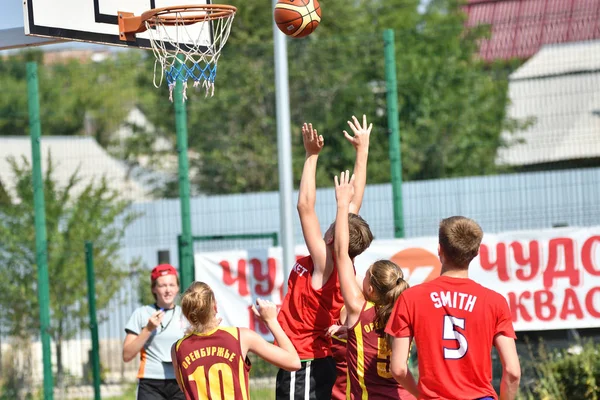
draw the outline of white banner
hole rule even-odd
[[[469,268],[470,278],[483,285],[504,295],[512,311],[516,331],[566,329],[600,327],[600,227],[588,228],[567,228],[537,231],[510,232],[499,234],[486,234],[478,257],[474,259]],[[215,292],[219,313],[224,325],[250,327],[269,338],[269,334],[265,327],[255,321],[249,308],[256,297],[267,298],[280,305],[283,282],[280,247],[267,249],[203,253],[195,255],[196,278],[209,284]],[[438,241],[436,237],[402,240],[375,240],[369,249],[355,260],[357,275],[363,275],[370,264],[379,259],[389,259],[397,263],[403,270],[410,285],[416,285],[439,276],[441,266],[437,254]],[[300,257],[308,254],[305,246],[296,246],[296,255]]]

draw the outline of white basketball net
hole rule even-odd
[[[157,89],[165,78],[169,86],[169,98],[173,102],[173,93],[177,80],[181,80],[183,85],[183,97],[185,102],[186,98],[187,82],[192,79],[194,88],[201,85],[206,90],[206,94],[214,95],[215,80],[217,72],[217,64],[223,47],[228,40],[234,16],[234,12],[224,17],[209,20],[211,11],[203,10],[199,13],[196,9],[195,16],[201,16],[199,22],[192,24],[183,24],[183,11],[171,13],[174,22],[166,26],[161,19],[156,17],[145,22],[153,52],[156,57],[153,82]],[[208,39],[212,36],[212,44]]]

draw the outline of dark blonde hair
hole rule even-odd
[[[376,307],[376,314],[375,329],[382,335],[389,319],[393,308],[400,294],[409,287],[408,283],[404,280],[403,273],[399,266],[393,262],[388,260],[379,260],[372,264],[368,269],[370,285],[373,287],[373,293],[372,300]],[[386,333],[386,343],[391,350],[392,337]]]
[[[188,333],[197,332],[201,332],[203,326],[209,322],[213,316],[215,301],[214,294],[210,286],[203,282],[197,281],[190,285],[183,295],[181,303],[182,312],[190,324],[190,328],[188,329]]]
[[[348,253],[351,259],[364,252],[370,245],[373,240],[373,235],[367,222],[357,214],[349,213],[349,246]]]
[[[350,258],[352,259],[361,254],[370,246],[374,238],[369,226],[367,222],[363,218],[358,215],[353,213],[348,213],[349,238],[348,253]],[[331,232],[335,232],[335,220],[330,226]]]
[[[445,257],[450,265],[457,268],[468,268],[469,264],[478,254],[483,236],[483,232],[480,226],[474,220],[460,216],[454,216],[441,220],[439,228],[439,243]]]

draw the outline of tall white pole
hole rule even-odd
[[[287,279],[295,261],[293,225],[293,185],[291,139],[289,94],[287,48],[285,35],[280,32],[273,19],[274,45],[276,105],[278,160],[280,208],[280,222],[281,244],[283,252],[284,294],[287,290]],[[275,7],[277,0],[272,0],[272,6]]]

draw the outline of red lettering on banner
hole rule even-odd
[[[583,319],[584,317],[582,309],[576,292],[572,289],[569,288],[565,290],[565,295],[563,304],[561,310],[560,315],[560,319],[565,320],[571,314],[575,315],[577,319]]]
[[[556,303],[557,299],[553,292],[549,290],[542,290],[534,292],[526,291],[518,294],[513,292],[508,292],[508,300],[513,322],[532,322],[533,318],[528,310],[531,309],[531,303],[527,301],[533,297],[532,305],[537,319],[544,322],[556,320],[558,315],[559,320],[566,320],[571,316],[575,316],[579,321],[587,317],[582,306],[584,301],[582,292],[577,293],[574,289],[566,288],[564,294],[564,299],[561,304]],[[600,287],[594,287],[585,295],[585,308],[591,317],[596,318],[600,318]],[[558,313],[558,307],[560,307],[560,313]]]
[[[517,322],[519,319],[520,315],[524,321],[529,322],[533,320],[532,316],[527,309],[522,303],[524,298],[527,299],[531,298],[531,293],[528,291],[524,291],[517,298],[517,294],[512,292],[508,293],[509,306],[511,310],[512,318],[513,322]]]
[[[230,268],[229,262],[224,260],[219,263],[223,270],[223,281],[226,285],[231,286],[237,282],[238,286],[238,293],[242,296],[247,296],[249,293],[247,281],[246,268],[246,259],[239,259],[237,265],[237,269],[236,276],[233,276],[231,266]]]
[[[554,295],[551,291],[547,290],[543,290],[534,292],[534,299],[535,313],[537,318],[542,321],[550,321],[554,319],[557,312],[556,308],[553,303],[554,299]],[[548,310],[548,312],[544,312],[544,309]]]
[[[597,293],[600,299],[600,287],[593,287],[587,294],[585,300],[586,308],[590,315],[595,318],[600,318],[600,300],[594,302],[594,298]]]
[[[506,245],[503,243],[498,243],[496,246],[496,260],[494,261],[490,260],[490,252],[487,246],[483,244],[481,246],[479,255],[481,267],[485,270],[491,271],[497,268],[497,273],[500,281],[507,281],[510,279],[508,274],[506,254]]]
[[[529,243],[529,256],[525,257],[522,244],[518,242],[513,242],[509,245],[513,252],[515,261],[518,267],[515,273],[518,280],[527,281],[531,280],[537,276],[540,269],[539,250],[539,241],[534,240]],[[525,270],[524,266],[529,266],[528,273]]]
[[[260,282],[260,284],[254,285],[254,290],[257,295],[262,296],[270,295],[272,293],[275,283],[276,265],[276,261],[272,258],[268,258],[267,263],[267,271],[263,273],[263,266],[261,260],[254,258],[249,261],[252,267],[253,272],[253,276],[256,281]],[[266,282],[266,288],[262,283]]]
[[[600,276],[600,265],[596,266],[594,263],[594,256],[596,245],[600,243],[600,236],[594,236],[587,239],[582,248],[581,253],[582,264],[585,270],[590,274],[594,276]]]
[[[551,288],[555,279],[560,278],[568,278],[571,286],[578,286],[580,282],[580,274],[576,267],[575,260],[574,241],[569,238],[557,238],[549,241],[549,253],[547,266],[544,272],[544,288]],[[563,259],[565,268],[562,270],[557,269],[559,265],[559,247],[562,247]]]

